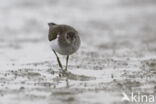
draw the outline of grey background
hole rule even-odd
[[[156,34],[156,0],[1,0],[0,7],[0,104],[35,104],[33,103],[42,104],[119,104],[132,103],[130,102],[125,102],[121,101],[123,92],[130,96],[132,92],[136,93],[141,91],[141,94],[149,95],[150,94],[154,95],[156,92]],[[58,76],[58,70],[59,68],[55,56],[48,45],[47,35],[48,33],[48,22],[54,22],[58,24],[67,24],[76,28],[79,32],[81,39],[81,46],[78,52],[72,55],[69,62],[69,70],[70,74],[68,76],[60,78]],[[60,55],[61,59],[65,65],[65,57]]]

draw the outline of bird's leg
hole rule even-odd
[[[59,66],[61,69],[62,71],[63,69],[63,68],[59,58],[54,49],[53,51],[56,56]]]
[[[66,64],[65,71],[67,71],[68,62],[69,56],[70,55],[67,55],[66,60]]]

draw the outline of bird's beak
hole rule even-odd
[[[49,25],[47,26],[51,26],[56,25],[55,23],[51,22],[47,24]]]

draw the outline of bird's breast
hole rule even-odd
[[[53,49],[60,54],[65,55],[70,55],[77,51],[79,47],[79,46],[80,45],[76,44],[66,45],[68,46],[62,45],[62,47],[58,40],[58,38],[56,38],[56,39],[49,42],[51,48]]]

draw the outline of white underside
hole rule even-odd
[[[61,51],[60,47],[58,43],[58,36],[57,38],[49,42],[50,47],[56,51],[56,52],[60,52]]]

